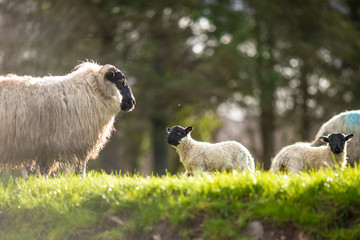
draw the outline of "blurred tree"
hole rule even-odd
[[[155,173],[163,174],[168,167],[167,162],[166,126],[170,123],[174,124],[189,123],[190,119],[213,132],[218,125],[215,117],[207,118],[208,109],[215,110],[219,104],[227,101],[235,102],[251,111],[258,118],[262,140],[262,162],[265,169],[270,167],[270,159],[274,154],[275,130],[289,126],[303,140],[309,140],[309,126],[345,108],[358,108],[360,60],[359,2],[352,0],[307,1],[222,0],[188,0],[177,3],[173,1],[151,1],[83,0],[79,1],[61,0],[1,0],[0,5],[0,72],[8,73],[43,75],[48,73],[61,74],[69,71],[80,60],[93,59],[102,63],[111,63],[122,69],[133,87],[137,105],[134,112],[120,115],[111,141],[101,154],[99,167],[107,170],[122,169],[131,171],[140,166],[138,161],[147,152],[151,151]],[[198,119],[207,119],[205,123]],[[209,138],[200,134],[200,138]]]
[[[354,0],[346,0],[343,6],[344,10],[344,14],[346,18],[346,21],[344,21],[349,29],[353,30],[353,35],[348,37],[353,40],[351,45],[348,46],[348,57],[343,61],[341,78],[344,83],[344,87],[343,92],[349,99],[346,103],[348,109],[360,109],[360,45],[360,1]]]
[[[197,22],[180,26],[182,21],[193,21],[189,18],[200,14],[199,6],[194,5],[194,1],[188,1],[184,4],[177,4],[169,1],[153,2],[151,4],[147,1],[138,1],[135,9],[125,8],[126,13],[133,18],[126,19],[127,24],[133,26],[133,42],[127,44],[130,64],[127,68],[138,84],[136,89],[138,102],[136,113],[137,117],[148,119],[152,130],[151,138],[154,167],[154,173],[164,174],[167,167],[167,157],[166,128],[179,110],[188,104],[200,106],[203,102],[207,103],[212,95],[220,97],[221,93],[215,86],[214,78],[209,77],[201,70],[203,63],[200,58],[193,50],[193,45],[188,42],[192,40],[197,41],[197,36],[194,37],[194,27],[205,36],[208,29]],[[128,41],[129,37],[122,35],[126,38],[119,38],[119,44]]]
[[[262,160],[265,169],[270,168],[270,160],[274,153],[274,131],[282,125],[290,125],[298,129],[301,140],[309,140],[310,126],[316,120],[326,111],[333,112],[345,105],[340,93],[341,85],[347,81],[339,78],[344,69],[341,64],[347,57],[356,39],[352,30],[344,16],[342,3],[335,1],[260,1],[211,1],[215,7],[210,9],[209,17],[220,31],[217,36],[220,42],[227,34],[229,40],[226,65],[230,89],[234,92],[234,98],[243,105],[249,107],[254,106],[254,101],[249,101],[248,95],[253,97],[259,110],[259,118],[263,149]],[[222,48],[221,44],[215,51],[215,55],[223,57],[219,52]]]
[[[93,22],[89,16],[87,11],[80,11],[82,5],[78,2],[53,0],[51,1],[33,1],[5,0],[0,2],[0,12],[2,20],[0,29],[1,33],[0,43],[2,47],[2,59],[7,59],[1,63],[1,71],[8,72],[15,72],[19,74],[28,74],[41,75],[50,73],[55,74],[62,74],[67,71],[71,70],[78,61],[88,58],[96,58],[99,43],[92,35],[91,27]]]
[[[295,106],[290,112],[300,115],[300,122],[298,129],[301,140],[311,141],[310,132],[311,128],[309,126],[319,121],[324,113],[334,114],[335,112],[342,111],[345,104],[347,104],[344,98],[345,93],[340,90],[347,84],[341,76],[344,69],[343,63],[349,56],[356,40],[354,33],[346,19],[341,2],[332,1],[326,2],[300,1],[292,1],[292,7],[283,12],[284,17],[279,19],[289,19],[281,23],[287,32],[287,40],[290,44],[288,48],[284,50],[285,58],[288,62],[283,65],[291,70],[296,74],[284,74],[289,83],[300,80],[300,83],[295,90],[293,95]],[[301,94],[301,99],[296,95]]]

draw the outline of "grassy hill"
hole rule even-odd
[[[122,176],[91,172],[84,178],[74,175],[66,175],[48,179],[44,177],[16,178],[2,178],[0,185],[0,239],[176,239],[240,239],[246,236],[250,223],[256,222],[263,228],[263,239],[297,239],[360,239],[360,179],[359,168],[342,170],[313,172],[290,176],[284,175],[276,175],[266,172],[230,174],[220,173],[198,177],[167,176],[161,177]]]

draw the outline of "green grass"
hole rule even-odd
[[[0,184],[0,239],[143,239],[151,233],[164,229],[172,232],[180,239],[202,238],[207,239],[239,239],[248,222],[254,220],[260,220],[264,225],[272,227],[291,226],[317,239],[360,239],[360,179],[359,168],[341,170],[329,170],[289,176],[285,175],[276,175],[266,172],[259,172],[255,174],[243,173],[236,174],[218,173],[201,177],[164,176],[160,177],[122,176],[91,172],[84,178],[74,175],[66,175],[48,179],[44,177],[16,178],[3,178]]]

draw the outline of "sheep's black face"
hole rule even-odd
[[[172,145],[174,146],[178,146],[183,138],[184,138],[192,131],[193,127],[190,126],[186,128],[184,128],[180,126],[175,126],[171,128],[167,128],[168,135],[167,138],[167,142]]]
[[[345,135],[341,133],[334,133],[327,136],[328,137],[324,136],[320,137],[323,141],[329,143],[329,146],[331,150],[334,154],[339,154],[343,153],[346,142],[350,140],[354,135],[353,134]]]
[[[125,77],[121,72],[120,70],[115,70],[117,71],[108,71],[105,76],[108,80],[114,83],[119,90],[121,95],[122,95],[121,109],[124,111],[129,111],[133,110],[136,103],[136,102],[131,89]]]

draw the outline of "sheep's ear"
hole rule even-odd
[[[114,82],[120,76],[116,76],[116,72],[119,70],[113,66],[108,64],[101,67],[101,68],[98,73],[97,78],[98,82],[98,86],[100,90],[105,96],[110,97],[114,95],[112,88],[107,84],[105,84],[105,81],[109,81]]]
[[[187,134],[191,132],[193,130],[193,126],[188,126],[188,128],[187,126],[185,130]]]
[[[118,70],[115,68],[109,68],[105,74],[105,78],[110,81],[114,83],[118,82],[116,81],[118,81],[122,82],[121,81],[125,80],[125,76]]]
[[[166,130],[167,130],[167,133],[170,133],[171,129],[169,126]]]
[[[327,136],[320,136],[322,137],[318,138],[324,142],[328,143],[329,141]]]
[[[347,141],[351,140],[354,135],[355,134],[349,134],[345,136],[345,141]]]

